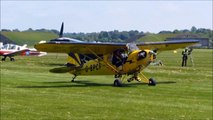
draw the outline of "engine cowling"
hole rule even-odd
[[[127,59],[124,65],[123,66],[124,69],[123,70],[127,73],[133,73],[141,70],[148,66],[148,65],[156,59],[156,53],[154,51],[145,49],[146,50],[136,50],[132,52],[129,54]]]

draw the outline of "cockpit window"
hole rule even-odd
[[[15,49],[15,45],[13,45],[9,48],[11,49]]]

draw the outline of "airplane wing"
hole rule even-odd
[[[91,54],[91,51],[96,53],[97,54],[106,54],[111,53],[117,49],[127,48],[125,43],[39,43],[41,44],[37,44],[34,46],[37,50],[45,52],[62,53],[68,53],[73,52],[71,53],[87,54]]]
[[[45,52],[62,53],[68,53],[73,52],[71,53],[88,54],[94,53],[97,54],[109,54],[118,49],[127,49],[126,47],[126,43],[39,43],[34,46],[37,50]],[[166,50],[172,50],[180,48],[182,48],[193,45],[194,44],[196,44],[200,41],[194,40],[189,40],[185,41],[181,40],[182,41],[171,41],[153,42],[147,42],[136,44],[139,48],[140,49],[149,49],[153,50],[156,49],[161,51]]]
[[[6,53],[1,56],[14,56],[21,55],[30,50],[26,49],[22,49],[24,50],[14,51],[16,52]]]
[[[172,50],[174,50],[180,48],[184,48],[188,46],[195,45],[193,44],[197,44],[200,42],[197,40],[180,40],[178,41],[170,41],[154,42],[146,42],[137,44],[138,48],[141,49],[148,49],[155,50],[155,49],[159,51]]]

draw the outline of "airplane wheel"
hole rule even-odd
[[[114,82],[114,86],[121,87],[122,85],[122,81],[118,79],[117,78]]]
[[[5,58],[2,58],[2,61],[5,61]]]
[[[10,61],[15,61],[15,59],[14,58],[10,58]]]
[[[149,79],[149,84],[147,85],[151,86],[155,86],[156,85],[156,81],[152,78]]]

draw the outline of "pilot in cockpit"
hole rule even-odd
[[[114,65],[120,70],[122,70],[122,66],[126,61],[128,56],[127,55],[125,51],[125,50],[120,49],[118,50],[117,50],[113,52],[112,63]]]

